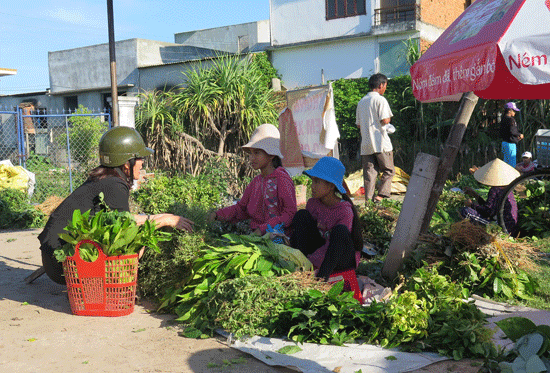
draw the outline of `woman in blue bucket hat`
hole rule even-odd
[[[317,277],[327,280],[332,273],[356,268],[360,258],[360,252],[363,245],[361,227],[358,214],[343,185],[345,167],[338,159],[331,157],[324,157],[319,159],[313,168],[302,173],[312,178],[312,197],[307,201],[306,209],[298,211],[294,217],[291,224],[292,232],[290,239],[291,246],[301,251],[315,265]]]

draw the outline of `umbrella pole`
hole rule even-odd
[[[463,94],[460,105],[451,130],[446,141],[446,145],[441,156],[439,165],[429,199],[427,205],[420,232],[425,234],[428,229],[439,198],[441,194],[449,173],[454,162],[459,149],[470,118],[479,98],[472,92],[468,92]]]

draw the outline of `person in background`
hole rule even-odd
[[[312,197],[307,201],[306,208],[297,212],[292,222],[291,228],[290,245],[294,248],[299,249],[312,263],[316,271],[316,276],[327,280],[333,272],[354,269],[358,266],[363,245],[362,230],[358,214],[343,185],[345,166],[337,159],[329,156],[319,159],[312,169],[302,172],[312,178]]]
[[[531,152],[527,151],[522,154],[522,162],[516,164],[515,168],[520,172],[523,174],[534,171],[536,167],[533,161],[532,160],[532,156]]]
[[[246,188],[241,199],[234,205],[223,208],[211,213],[209,219],[214,220],[236,222],[250,219],[250,227],[253,234],[264,235],[268,230],[268,225],[272,228],[278,227],[279,233],[282,228],[286,233],[297,210],[295,186],[293,180],[283,166],[281,161],[283,157],[280,150],[280,135],[278,129],[273,124],[262,124],[253,133],[249,142],[242,147],[248,154],[251,167],[260,171],[260,175],[256,176]]]
[[[500,129],[499,131],[502,142],[502,148],[503,158],[506,163],[515,168],[517,162],[516,153],[517,143],[525,137],[519,131],[514,117],[516,112],[520,111],[514,102],[509,102],[505,104],[505,112],[500,124]]]
[[[152,154],[153,150],[146,147],[140,134],[133,128],[120,126],[109,130],[100,138],[99,147],[100,166],[93,169],[84,183],[70,194],[53,212],[47,222],[43,231],[39,234],[38,238],[41,244],[42,262],[46,273],[54,282],[65,284],[62,263],[57,261],[53,256],[53,252],[66,243],[59,236],[72,218],[74,211],[78,209],[83,213],[91,209],[93,214],[101,210],[101,203],[100,192],[104,197],[104,202],[110,210],[129,211],[129,203],[130,189],[139,176],[143,163],[144,158]],[[188,231],[192,231],[193,222],[183,217],[171,214],[158,214],[154,215],[134,215],[134,219],[138,225],[144,224],[147,219],[153,220],[158,228],[167,226]]]
[[[462,217],[484,225],[488,224],[490,220],[495,219],[504,188],[520,175],[519,171],[497,158],[478,169],[474,173],[474,178],[480,183],[490,187],[486,201],[475,191],[469,187],[464,187],[464,193],[472,198],[465,201],[465,206],[459,211]],[[510,235],[515,236],[518,231],[517,227],[518,217],[518,208],[513,192],[508,194],[503,213],[506,229]]]
[[[371,91],[359,101],[356,110],[356,124],[361,132],[361,155],[362,161],[364,182],[365,200],[371,200],[378,202],[385,198],[389,198],[391,194],[391,184],[395,171],[393,159],[393,147],[390,139],[388,135],[388,126],[393,115],[388,102],[383,96],[386,90],[388,81],[386,76],[380,73],[372,75],[369,79],[369,87]],[[374,197],[377,177],[381,173],[378,195]]]

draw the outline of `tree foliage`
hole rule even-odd
[[[253,63],[248,59],[243,59],[233,56],[223,56],[213,60],[210,66],[202,65],[195,69],[183,72],[186,82],[186,87],[178,94],[174,96],[173,103],[177,111],[188,118],[194,135],[214,136],[218,142],[217,149],[218,155],[223,155],[229,135],[241,142],[247,139],[255,127],[263,123],[275,123],[277,118],[271,91],[262,82],[262,74],[259,65]]]
[[[267,69],[268,60],[266,56],[253,55],[255,57],[220,56],[182,73],[182,85],[167,91],[144,92],[140,96],[141,102],[137,109],[136,126],[151,147],[156,151],[154,165],[161,168],[182,170],[194,174],[198,174],[207,160],[222,156],[230,160],[236,172],[242,171],[242,159],[235,153],[247,140],[254,128],[263,123],[277,123],[277,112],[275,108],[277,101],[267,83],[274,74],[274,68]]]

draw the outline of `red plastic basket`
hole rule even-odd
[[[344,285],[343,290],[346,291],[354,291],[354,298],[362,304],[363,303],[363,299],[362,295],[361,290],[358,283],[356,273],[354,269],[338,272],[333,272],[330,276],[327,282],[333,284],[339,281],[344,281]]]
[[[66,258],[63,264],[63,268],[66,281],[70,306],[73,314],[88,316],[124,316],[132,313],[134,309],[138,268],[138,254],[115,256],[107,257],[103,252],[99,244],[90,240],[82,240],[76,245],[74,255]],[[84,243],[93,244],[98,250],[99,256],[95,262],[87,262],[81,259],[78,248]]]

